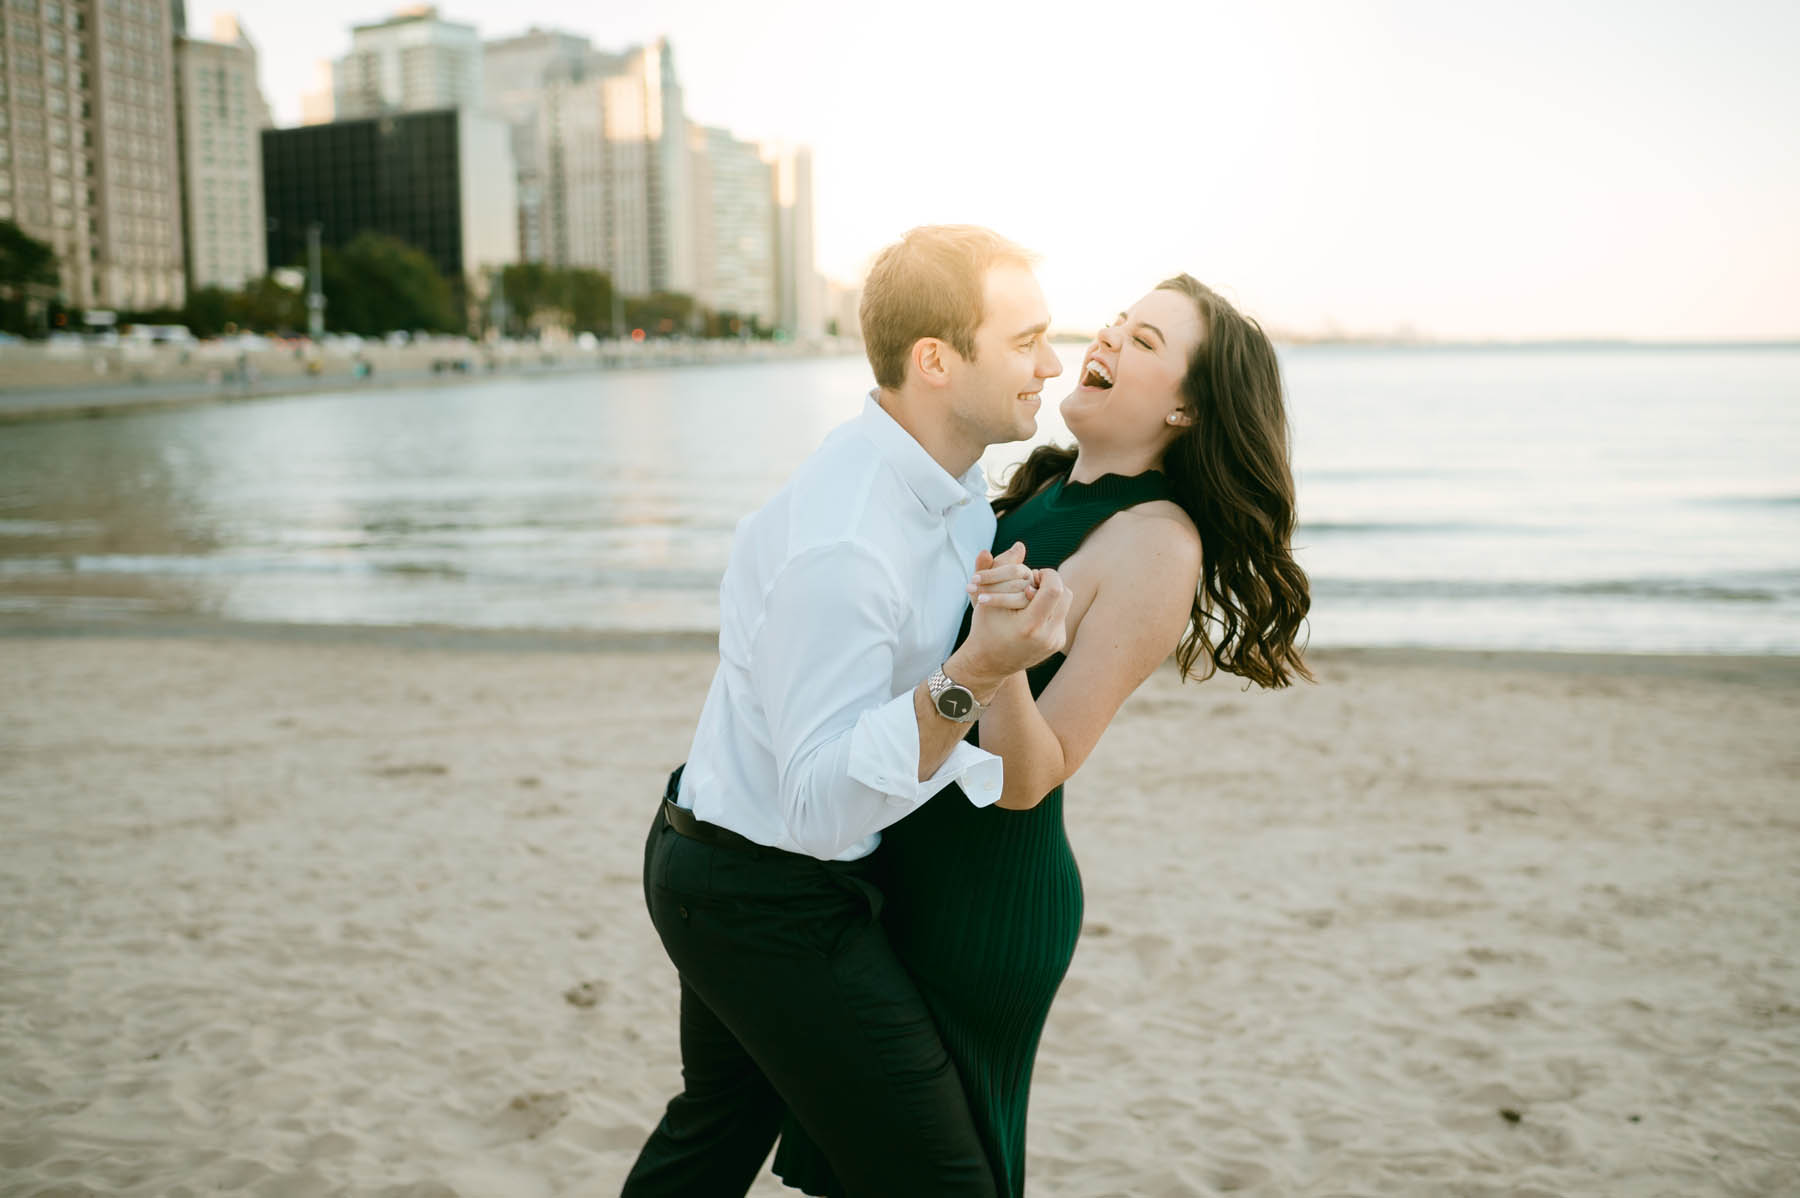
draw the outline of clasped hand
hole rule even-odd
[[[1018,542],[997,557],[985,550],[978,555],[975,573],[967,590],[973,596],[974,613],[967,648],[980,655],[982,662],[997,673],[1009,674],[1032,666],[1066,648],[1066,623],[1072,592],[1053,568],[1031,569],[1025,563],[1026,546]]]

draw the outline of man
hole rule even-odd
[[[1062,649],[1069,594],[1050,570],[1023,611],[979,607],[968,639],[951,653],[978,554],[989,548],[996,527],[977,460],[988,445],[1031,436],[1044,382],[1062,369],[1047,342],[1048,312],[1024,251],[985,229],[950,225],[917,229],[879,256],[865,285],[860,321],[877,383],[860,416],[837,429],[766,506],[740,523],[721,589],[720,661],[686,765],[673,776],[646,845],[645,889],[652,920],[680,976],[683,1092],[672,1100],[623,1187],[628,1198],[744,1194],[791,1109],[854,1195],[993,1195],[994,1185],[954,1069],[914,984],[892,953],[878,921],[881,897],[868,860],[881,832],[955,781],[980,806],[1001,795],[1001,761],[962,739],[1005,678]]]

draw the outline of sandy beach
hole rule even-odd
[[[1029,1191],[1035,1195],[1775,1196],[1800,1191],[1800,658],[1661,658],[1341,651],[1315,654],[1321,684],[1272,695],[1160,673],[1131,700],[1069,792],[1070,831],[1087,885],[1085,936],[1043,1042],[1031,1112]],[[612,1195],[677,1079],[675,979],[641,907],[640,852],[663,775],[682,757],[714,663],[704,643],[184,627],[154,635],[58,630],[0,627],[0,816],[0,1194]],[[755,1194],[789,1194],[765,1175]]]

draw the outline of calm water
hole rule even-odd
[[[80,422],[0,427],[0,612],[120,619],[202,613],[242,621],[664,630],[716,628],[716,590],[735,520],[767,497],[831,427],[857,412],[869,378],[860,358],[650,371],[307,397]],[[1313,644],[1800,653],[1800,349],[1394,349],[1315,347],[1284,350],[1303,520],[1297,551],[1314,582]],[[991,475],[1024,455],[1020,445],[996,447],[985,460]],[[1039,438],[1064,435],[1048,404]]]

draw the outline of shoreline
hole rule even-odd
[[[445,625],[343,625],[196,619],[175,617],[126,621],[41,619],[0,616],[0,643],[26,641],[215,641],[327,648],[402,649],[422,652],[597,655],[716,654],[717,633],[693,630],[612,630],[533,628],[473,628]],[[1611,652],[1407,646],[1329,646],[1309,650],[1306,662],[1335,667],[1364,665],[1386,668],[1443,668],[1486,671],[1502,669],[1551,674],[1717,681],[1779,687],[1800,687],[1800,655],[1723,653]],[[1230,676],[1217,673],[1209,682],[1229,682]]]
[[[852,353],[855,347],[841,341],[779,343],[715,341],[625,348],[609,344],[599,348],[510,346],[502,355],[478,345],[422,345],[400,348],[369,346],[362,357],[377,367],[372,374],[358,378],[352,371],[357,358],[332,351],[316,358],[324,367],[318,374],[306,373],[307,359],[289,350],[261,350],[249,357],[255,375],[250,383],[205,377],[224,368],[225,358],[173,361],[168,350],[140,359],[118,359],[105,373],[119,372],[148,362],[135,378],[96,385],[86,376],[22,387],[0,386],[0,426],[48,421],[97,419],[155,411],[211,406],[343,391],[383,391],[406,387],[443,387],[505,380],[523,382],[581,374],[719,366],[840,356]],[[72,369],[97,357],[85,355],[50,363]],[[16,363],[0,350],[0,377]],[[439,364],[464,361],[464,370]],[[116,358],[100,354],[97,359],[113,364]]]

